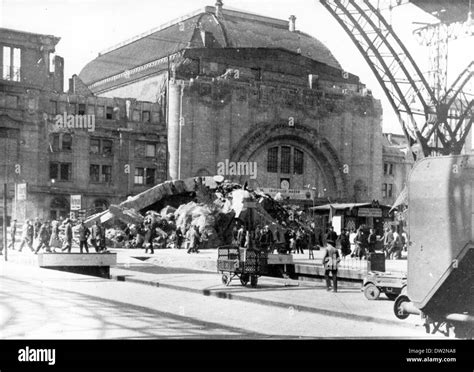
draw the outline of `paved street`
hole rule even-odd
[[[115,272],[137,278],[152,278],[159,286],[103,279],[1,262],[0,267],[0,339],[95,339],[128,338],[138,339],[175,338],[293,338],[297,337],[324,338],[432,338],[424,333],[420,319],[413,317],[403,322],[396,320],[392,313],[393,302],[384,299],[368,302],[356,287],[342,287],[338,294],[327,292],[321,283],[302,284],[298,286],[285,286],[281,279],[261,278],[258,289],[240,287],[237,281],[229,287],[222,286],[219,274],[179,268],[170,269],[144,263],[131,258],[127,268],[119,269]],[[207,291],[201,290],[204,285]]]

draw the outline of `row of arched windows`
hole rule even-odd
[[[267,172],[272,173],[295,174],[304,174],[304,152],[296,147],[290,146],[276,146],[268,149],[267,158]]]

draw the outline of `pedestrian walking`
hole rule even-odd
[[[292,233],[291,229],[286,229],[284,233],[285,247],[285,251],[289,253],[291,253],[293,248],[291,246],[291,241]],[[256,241],[260,242],[263,231],[263,229],[258,240]]]
[[[31,251],[34,252],[33,246],[34,234],[34,227],[30,220],[26,220],[24,225],[23,228],[20,246],[19,247],[19,252],[21,252],[25,244],[26,244]]]
[[[9,247],[10,248],[13,250],[15,250],[16,233],[17,229],[17,220],[15,219],[11,221],[10,228],[10,233],[11,241]]]
[[[154,250],[153,241],[156,235],[156,231],[154,227],[151,223],[147,223],[146,225],[145,223],[145,235],[144,239],[145,253],[148,253],[148,250],[150,250],[152,255],[153,253],[154,255]]]
[[[349,255],[351,254],[351,245],[350,241],[349,232],[345,229],[344,228],[340,236],[341,254],[343,257],[344,258]]]
[[[354,256],[360,260],[361,260],[367,256],[368,240],[368,236],[366,232],[364,231],[362,226],[359,226],[356,237],[354,239],[356,246],[355,252],[353,252],[353,256]]]
[[[393,233],[391,229],[392,228],[387,227],[385,230],[383,240],[384,251],[386,259],[390,258],[389,257],[389,251],[393,243],[394,238],[393,237]]]
[[[59,235],[59,222],[57,221],[52,221],[51,226],[51,234],[49,244],[50,248],[54,250],[56,248],[61,248],[61,241]]]
[[[260,243],[262,250],[267,251],[273,250],[272,248],[274,243],[274,239],[273,234],[270,229],[268,225],[265,225],[260,239]]]
[[[187,253],[199,253],[198,249],[197,251],[197,246],[200,238],[197,226],[191,226],[188,231],[186,237],[188,239],[189,243],[189,247]],[[245,241],[244,240],[244,243],[245,245]],[[245,239],[245,235],[244,238]]]
[[[39,242],[38,246],[35,251],[34,253],[37,254],[44,247],[46,252],[51,252],[49,245],[50,238],[51,234],[49,227],[49,221],[44,221],[46,222],[42,224],[38,233],[38,237],[37,238]]]
[[[85,251],[84,252],[89,253],[87,241],[90,235],[90,231],[85,225],[83,220],[82,220],[78,229],[80,254],[81,253],[83,253],[83,247]]]
[[[42,225],[42,224],[41,220],[37,217],[35,220],[34,225],[34,239],[37,239],[39,234],[39,231]]]
[[[184,238],[180,227],[179,226],[176,230],[176,236],[175,234],[176,240],[176,246],[174,246],[178,249],[181,249]]]
[[[99,247],[99,252],[104,253],[107,251],[106,244],[106,228],[99,221],[97,222],[100,229],[99,232],[97,239],[98,249]]]
[[[326,240],[327,244],[329,244],[335,247],[336,246],[336,242],[338,238],[338,235],[334,230],[333,226],[329,226],[328,229],[328,231],[326,235]]]
[[[296,233],[296,253],[300,253],[304,254],[303,246],[304,240],[304,233],[302,229],[300,228],[299,228]]]
[[[329,274],[333,275],[332,276],[332,291],[337,293],[337,273],[338,265],[340,261],[339,251],[331,244],[327,243],[326,252],[323,258],[323,261],[325,269],[325,277],[326,281],[327,291],[331,291],[331,282]]]
[[[245,247],[246,233],[246,231],[244,225],[242,224],[238,230],[237,233],[237,240],[239,247]]]
[[[369,254],[374,253],[375,253],[375,250],[377,241],[377,237],[374,228],[370,228],[370,232],[368,236],[368,250]]]
[[[389,248],[388,255],[390,259],[400,259],[402,250],[403,247],[401,238],[398,232],[394,231],[393,234],[393,240],[391,245]]]
[[[97,220],[93,226],[91,228],[91,243],[97,253],[101,252],[100,251],[100,247],[99,249],[101,233],[102,228],[99,221]]]
[[[61,251],[66,251],[66,249],[68,253],[71,253],[72,245],[73,234],[71,220],[68,218],[64,221],[65,227],[64,235],[65,239],[64,246]]]
[[[296,253],[296,239],[294,235],[295,234],[291,234],[289,240],[289,247],[290,253]]]

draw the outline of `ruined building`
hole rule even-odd
[[[307,202],[366,201],[381,198],[382,172],[382,147],[381,106],[355,75],[343,69],[327,47],[316,39],[298,30],[295,17],[290,17],[288,21],[228,9],[218,0],[215,6],[206,7],[104,51],[82,69],[79,76],[88,89],[100,97],[131,97],[160,104],[167,119],[168,176],[172,179],[181,179],[192,176],[221,174],[227,178],[292,199],[302,199]]]
[[[7,183],[7,194],[8,218],[13,217],[21,221],[27,218],[39,217],[43,220],[69,216],[71,210],[80,215],[99,211],[166,179],[166,140],[165,123],[158,104],[131,99],[96,97],[75,78],[71,79],[69,92],[63,92],[63,59],[55,54],[55,47],[60,39],[56,37],[0,28],[0,184]]]

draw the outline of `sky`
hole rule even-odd
[[[65,59],[65,78],[79,73],[86,64],[97,56],[99,52],[123,41],[208,5],[214,5],[215,0],[16,0],[0,0],[0,27],[57,36],[61,38],[55,52]],[[223,0],[224,8],[228,7],[286,20],[292,15],[296,16],[296,29],[318,38],[328,47],[344,69],[359,76],[361,80],[373,93],[376,98],[381,99],[384,111],[383,120],[383,128],[384,132],[401,133],[401,127],[383,92],[366,62],[342,28],[323,6],[316,0]],[[434,18],[410,3],[396,8],[387,15],[397,33],[412,54],[422,70],[427,70],[427,48],[419,46],[413,38],[412,30],[421,26],[413,22],[433,22]],[[474,58],[474,36],[450,43],[448,81],[452,81],[467,65]]]

